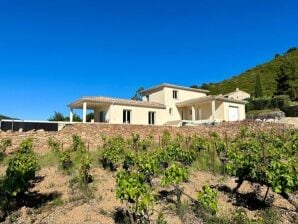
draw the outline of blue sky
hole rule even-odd
[[[248,0],[244,1],[234,0],[198,0],[194,1],[156,0],[115,1],[41,0],[0,0],[0,75],[1,79],[0,106],[0,114],[26,119],[46,119],[56,111],[68,113],[66,105],[81,96],[96,95],[131,97],[139,86],[149,87],[164,82],[184,85],[201,84],[205,82],[217,82],[242,72],[251,67],[272,59],[276,53],[284,53],[289,47],[297,46],[298,36],[297,28],[298,14],[298,2],[294,0]]]

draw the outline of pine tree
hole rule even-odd
[[[131,99],[133,100],[142,101],[142,96],[143,98],[142,92],[144,89],[145,88],[141,87],[135,92],[135,94]]]
[[[255,90],[255,98],[259,98],[263,96],[263,92],[261,83],[260,76],[258,73],[256,77]]]
[[[274,94],[275,95],[287,95],[289,91],[290,86],[289,83],[289,77],[287,73],[284,65],[281,65],[279,71],[277,78],[275,80],[277,83],[276,90]]]

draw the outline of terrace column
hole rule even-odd
[[[211,102],[212,106],[212,119],[214,122],[215,118],[215,100],[212,100],[212,104]]]
[[[70,112],[69,116],[71,124],[73,121],[73,108],[70,108]]]
[[[87,107],[87,103],[85,101],[83,104],[83,123],[86,123]]]
[[[191,107],[192,115],[192,120],[194,121],[196,118],[196,111],[194,106]]]

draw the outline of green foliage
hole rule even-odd
[[[61,168],[64,170],[68,170],[72,167],[73,163],[71,159],[71,152],[68,150],[61,152],[59,157]]]
[[[143,154],[145,155],[140,156],[138,163],[138,170],[143,174],[146,181],[149,182],[152,177],[157,173],[158,169],[158,165],[157,161],[154,157],[147,154]]]
[[[26,139],[21,143],[20,147],[14,155],[9,161],[8,167],[6,171],[6,175],[4,181],[4,188],[6,192],[12,196],[15,196],[20,193],[24,193],[30,185],[30,181],[34,180],[36,172],[39,167],[35,153],[32,150],[32,139]]]
[[[235,213],[232,218],[231,223],[236,224],[257,224],[257,222],[252,221],[247,215],[246,211],[243,209],[238,209]]]
[[[203,191],[199,192],[198,195],[198,200],[199,202],[202,206],[205,209],[209,212],[214,215],[217,213],[218,209],[218,191],[215,189],[213,189],[208,186],[203,186]]]
[[[47,120],[52,121],[70,121],[70,118],[68,116],[64,116],[62,113],[58,112],[57,113],[55,110],[54,115],[53,115]],[[73,117],[73,121],[77,122],[81,122],[83,120],[76,114],[74,114]]]
[[[9,138],[3,138],[5,139],[1,139],[0,144],[0,161],[2,161],[5,155],[6,150],[7,148],[8,147],[12,145],[12,140]]]
[[[290,86],[289,81],[289,77],[285,70],[285,68],[282,64],[280,67],[280,69],[278,75],[276,79],[277,84],[275,93],[273,94],[276,95],[284,95],[288,94],[288,93]]]
[[[293,80],[290,81],[291,85],[297,83],[298,75],[297,77],[298,65],[298,50],[294,48],[292,50],[285,54],[275,58],[272,60],[263,64],[259,65],[229,79],[223,80],[222,82],[214,83],[206,83],[199,87],[209,90],[211,94],[217,95],[218,94],[223,94],[235,91],[236,88],[239,88],[254,95],[256,75],[259,74],[263,89],[263,96],[273,96],[276,88],[276,83],[275,79],[279,71],[280,66],[286,61],[290,61],[292,65],[291,67],[296,69],[294,75]]]
[[[161,181],[162,186],[177,185],[184,181],[187,181],[188,177],[188,173],[187,169],[177,164],[172,164],[170,167],[165,170],[164,175]]]
[[[91,165],[92,163],[92,159],[91,159],[89,154],[86,153],[82,155],[81,164],[80,163],[79,174],[80,182],[84,189],[85,193],[88,193],[88,184],[92,181],[92,177],[89,172],[90,172]]]
[[[177,144],[169,144],[165,150],[167,156],[169,161],[174,161],[182,163],[184,165],[191,165],[192,163],[195,159],[195,154],[193,151],[189,150],[184,150]]]
[[[81,139],[81,137],[77,135],[73,135],[72,138],[73,142],[72,140],[72,151],[74,151],[85,152],[86,150],[85,142]]]
[[[255,90],[255,98],[258,98],[263,96],[263,91],[261,83],[260,76],[258,73],[256,77]]]
[[[260,218],[258,220],[258,224],[276,224],[280,223],[280,216],[279,212],[276,208],[272,207],[273,208],[268,208],[259,212]]]
[[[237,177],[240,185],[245,180],[266,185],[270,187],[277,193],[288,193],[296,191],[298,188],[298,175],[297,168],[298,160],[297,151],[293,150],[296,146],[293,142],[293,134],[290,132],[286,132],[282,134],[271,132],[273,133],[265,133],[261,132],[255,138],[251,138],[249,135],[244,136],[240,139],[235,139],[233,145],[228,149],[227,154],[228,158],[227,169],[230,174]],[[294,135],[296,137],[296,130]]]
[[[191,142],[191,148],[194,150],[199,151],[199,152],[203,150],[207,150],[209,147],[209,143],[207,139],[199,137],[200,136],[195,135],[193,137],[192,135]]]
[[[48,139],[48,145],[50,149],[54,152],[59,152],[60,150],[60,142],[56,139],[51,137],[51,138]]]
[[[167,130],[164,130],[161,140],[162,146],[164,147],[168,145],[169,143],[170,145],[171,140],[171,136],[170,132],[166,129]]]
[[[127,146],[126,147],[126,143],[123,138],[119,137],[114,137],[116,138],[105,139],[104,147],[101,159],[101,162],[102,164],[105,169],[108,168],[113,171],[115,171],[120,164],[122,159],[123,159],[125,150]]]
[[[129,208],[131,213],[138,215],[144,215],[148,213],[150,207],[153,203],[154,200],[152,194],[150,187],[146,181],[143,173],[122,171],[117,174],[116,181],[117,184],[116,189],[116,197],[122,201],[128,202],[130,206]]]
[[[142,87],[140,87],[135,93],[135,94],[131,99],[133,100],[142,101],[142,96],[143,98],[142,91],[144,91],[144,88]]]

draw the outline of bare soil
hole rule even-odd
[[[5,223],[55,223],[59,224],[74,223],[100,223],[105,224],[114,223],[114,215],[117,208],[126,206],[116,199],[115,192],[115,173],[104,170],[100,167],[90,170],[95,180],[90,185],[93,195],[90,199],[86,199],[77,190],[73,190],[70,185],[71,176],[62,172],[56,167],[47,167],[41,169],[38,174],[41,180],[36,184],[32,191],[37,192],[41,195],[48,195],[55,192],[57,197],[38,208],[30,207],[23,207],[6,219]],[[197,198],[197,192],[201,190],[203,185],[220,186],[225,186],[233,189],[236,185],[234,179],[215,174],[208,172],[197,171],[190,174],[189,182],[183,184],[184,191],[188,196],[183,196],[182,200],[185,201],[189,200],[189,196],[193,198]],[[251,218],[256,217],[260,208],[253,202],[249,202],[245,201],[246,205],[243,205],[227,192],[219,190],[219,215],[227,215],[232,214],[238,207],[243,207]],[[200,223],[191,217],[186,217],[183,222],[174,211],[173,205],[165,203],[160,203],[156,205],[153,217],[158,217],[158,212],[163,211],[166,221],[171,224],[194,223]],[[295,208],[287,201],[271,191],[269,191],[269,197],[273,195],[275,199],[273,206],[288,212],[295,213]],[[245,198],[245,194],[251,193],[256,187],[245,181],[238,193]],[[266,191],[266,187],[261,187],[259,197],[263,198]],[[282,217],[282,223],[293,223],[292,219],[287,221],[286,217]],[[0,165],[0,175],[3,175],[6,168]]]

